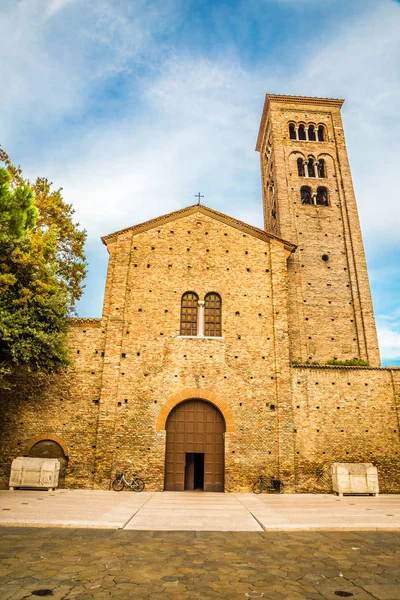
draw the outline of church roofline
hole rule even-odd
[[[203,205],[199,205],[195,204],[190,206],[156,218],[137,225],[132,226],[115,232],[102,237],[101,240],[107,246],[109,242],[116,238],[119,235],[131,231],[133,235],[147,231],[159,225],[162,225],[198,212],[217,220],[225,224],[233,227],[260,239],[266,241],[272,240],[282,244],[289,253],[293,252],[297,247],[295,244],[291,243],[263,230],[217,211]]]
[[[279,103],[316,104],[320,105],[322,104],[340,107],[344,104],[344,99],[328,98],[301,96],[266,94],[260,125],[256,146],[256,151],[260,151],[268,112],[271,101]]]

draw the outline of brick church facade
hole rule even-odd
[[[108,489],[115,475],[123,469],[137,471],[146,481],[146,490],[179,490],[201,488],[207,491],[249,491],[260,473],[281,478],[288,492],[324,491],[327,479],[322,476],[333,462],[373,462],[378,468],[382,492],[400,492],[400,369],[381,367],[366,264],[340,113],[342,100],[267,95],[256,147],[260,154],[265,228],[259,229],[203,206],[195,205],[103,237],[109,260],[102,319],[71,319],[69,343],[73,364],[66,374],[22,381],[1,399],[1,483],[6,488],[11,460],[22,455],[59,457],[63,467],[63,486]]]

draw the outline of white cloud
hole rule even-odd
[[[256,63],[254,67],[244,67],[239,57],[223,52],[214,58],[178,52],[154,42],[156,34],[169,29],[179,18],[179,0],[116,2],[105,0],[89,3],[84,0],[25,0],[0,7],[0,53],[10,56],[1,73],[6,84],[0,97],[2,141],[27,151],[23,161],[31,174],[43,174],[64,187],[65,198],[75,206],[79,220],[88,230],[92,249],[98,236],[193,203],[195,192],[204,192],[206,204],[260,226],[262,222],[258,159],[254,147],[265,92],[346,97],[344,121],[365,241],[371,254],[377,241],[393,246],[397,245],[400,204],[394,181],[399,153],[400,123],[396,112],[400,99],[399,48],[400,6],[388,0],[372,4],[344,22],[324,29],[323,37],[311,27],[299,59],[290,64]],[[70,137],[60,127],[64,119],[79,120],[87,112],[93,97],[103,85],[123,72],[126,99],[122,111],[104,119],[85,118]],[[380,321],[382,356],[399,352],[397,342],[400,323]],[[36,132],[47,133],[46,145],[36,151]],[[145,77],[138,75],[137,65],[144,67]],[[291,4],[293,0],[274,0]]]
[[[397,191],[393,185],[393,176],[398,169],[398,158],[400,151],[400,121],[397,114],[400,101],[400,39],[398,33],[400,29],[400,4],[387,0],[376,4],[374,8],[345,23],[337,30],[332,30],[328,39],[315,41],[304,56],[304,67],[293,81],[294,87],[301,93],[339,97],[346,97],[346,102],[343,108],[343,117],[352,170],[355,181],[358,204],[365,236],[385,238],[386,242],[396,243],[398,239],[398,224],[400,220],[400,204]]]
[[[140,119],[126,119],[90,134],[80,142],[80,153],[69,163],[68,170],[58,154],[46,168],[54,180],[62,180],[67,200],[76,207],[79,219],[88,227],[91,237],[107,233],[111,230],[124,227],[195,202],[194,195],[198,190],[205,194],[204,203],[234,214],[240,218],[253,218],[259,226],[262,221],[259,194],[249,187],[249,178],[258,186],[258,159],[254,150],[260,107],[255,93],[262,83],[257,82],[237,65],[213,63],[205,60],[172,59],[166,63],[160,77],[151,83],[144,92],[145,112]],[[255,216],[255,202],[258,210]]]
[[[382,358],[389,360],[400,359],[400,319],[395,320],[384,316],[378,316],[377,319],[379,344]]]
[[[63,9],[68,5],[72,3],[78,1],[76,0],[49,0],[48,4],[47,13],[50,16]]]
[[[152,43],[152,34],[168,26],[175,17],[174,0],[137,0],[129,3],[100,0],[90,4],[84,0],[23,0],[16,2],[10,0],[0,7],[0,55],[8,58],[2,62],[2,93],[0,97],[1,122],[0,134],[3,145],[15,142],[16,137],[22,141],[26,132],[47,131],[51,137],[51,128],[67,118],[77,120],[91,102],[91,98],[109,78],[133,67],[142,60]]]

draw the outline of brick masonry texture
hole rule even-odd
[[[340,116],[341,101],[287,97],[267,96],[258,143],[261,161],[266,232],[206,208],[194,206],[102,238],[110,255],[102,319],[71,319],[69,346],[73,363],[68,372],[52,377],[21,377],[13,391],[3,394],[1,406],[1,485],[6,488],[12,458],[28,453],[37,440],[53,440],[62,446],[68,459],[65,486],[108,489],[116,473],[125,468],[144,476],[148,490],[163,490],[167,414],[185,399],[201,398],[218,406],[225,419],[225,491],[248,491],[260,473],[282,477],[287,491],[325,491],[319,475],[335,461],[375,463],[378,467],[382,492],[400,492],[399,445],[400,370],[381,368],[365,259]],[[208,292],[216,292],[222,297],[222,337],[180,337],[181,296],[187,291],[196,292],[202,301]],[[324,124],[327,138],[323,143],[289,140],[288,122]],[[322,180],[298,177],[296,161],[298,156],[324,156],[328,175]],[[305,185],[328,187],[329,206],[300,205],[300,186]],[[326,361],[335,357],[341,361],[355,357],[368,361],[370,367],[326,367]],[[304,365],[307,360],[321,365]]]

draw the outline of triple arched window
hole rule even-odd
[[[221,298],[218,293],[213,292],[207,293],[202,302],[195,292],[187,292],[183,294],[181,301],[181,317],[180,336],[217,337],[221,337],[222,333],[222,303]]]
[[[326,167],[324,159],[320,159],[316,160],[313,156],[307,158],[309,159],[299,158],[297,160],[298,175],[301,177],[309,177],[326,178]]]
[[[299,124],[292,122],[289,125],[289,135],[290,139],[302,141],[313,141],[322,142],[326,140],[326,135],[325,126],[323,125],[306,124],[302,123]]]
[[[300,191],[301,197],[301,205],[310,205],[329,206],[328,192],[327,188],[322,186],[318,187],[316,191],[312,191],[312,189],[308,186],[302,186]]]

